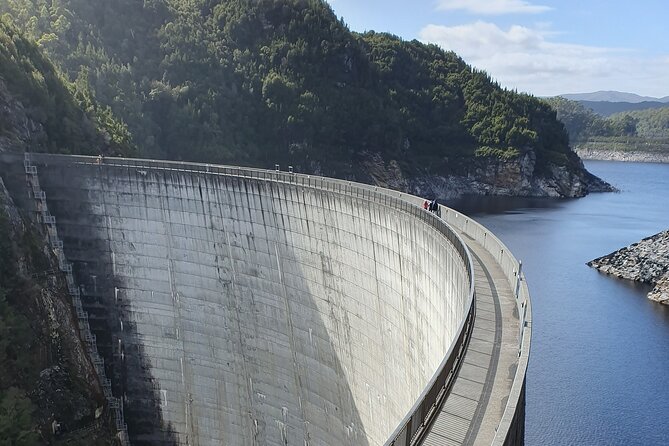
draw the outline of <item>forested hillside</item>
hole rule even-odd
[[[587,108],[591,109],[596,113],[601,115],[604,117],[608,117],[614,114],[623,112],[659,108],[663,108],[669,106],[668,102],[647,101],[635,103],[621,102],[591,101],[587,101],[580,100],[577,101]]]
[[[0,150],[11,148],[37,151],[67,153],[132,153],[130,135],[124,124],[113,116],[110,109],[95,102],[86,83],[71,83],[63,78],[35,44],[22,35],[16,27],[11,24],[9,17],[1,17],[0,22],[0,106]]]
[[[414,41],[408,43],[390,35],[371,32],[363,35],[352,33],[323,0],[149,0],[145,1],[67,0],[8,0],[0,6],[66,73],[75,85],[89,85],[99,103],[107,105],[128,125],[133,141],[145,156],[265,166],[290,163],[303,170],[344,176],[352,175],[359,161],[375,157],[398,163],[402,171],[443,175],[471,168],[472,159],[513,160],[530,150],[535,160],[533,175],[550,175],[550,165],[561,166],[580,174],[582,169],[568,147],[567,135],[552,109],[536,98],[502,89],[484,73],[471,69],[456,54]]]
[[[661,154],[669,154],[669,107],[622,112],[614,114],[607,118],[597,114],[577,102],[558,97],[545,100],[557,111],[557,116],[564,124],[569,134],[571,142],[577,149],[617,151],[622,152],[647,152]]]
[[[621,121],[630,120],[634,122],[636,135],[645,138],[669,138],[669,106],[661,108],[626,112],[613,115],[611,118],[614,122]]]

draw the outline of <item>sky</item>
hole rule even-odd
[[[662,97],[669,95],[669,0],[544,0],[328,0],[336,15],[342,18],[351,30],[361,32],[371,30],[390,33],[405,39],[437,44],[444,49],[454,51],[468,63],[485,71],[504,87],[541,96],[611,90],[635,93],[645,96]]]

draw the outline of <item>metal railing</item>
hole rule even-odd
[[[513,428],[520,410],[524,410],[523,396],[530,349],[532,319],[531,304],[529,290],[522,269],[522,263],[516,259],[506,245],[491,232],[474,220],[452,209],[442,207],[442,218],[451,226],[458,229],[481,244],[495,259],[499,263],[514,294],[519,317],[518,350],[518,362],[509,396],[492,444],[496,446],[502,446],[513,440]]]

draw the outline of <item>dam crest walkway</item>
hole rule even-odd
[[[519,321],[513,292],[501,269],[491,254],[472,238],[462,235],[472,255],[475,273],[476,303],[476,314],[473,331],[463,362],[451,391],[420,445],[429,446],[492,445],[511,390],[515,373],[518,366],[518,329]]]

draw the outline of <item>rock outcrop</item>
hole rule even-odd
[[[33,151],[48,151],[46,146],[47,136],[42,125],[34,120],[30,116],[30,112],[23,103],[10,93],[4,80],[0,76],[0,151],[6,150],[24,151],[28,150]]]
[[[465,163],[456,163],[444,169],[444,173],[436,174],[427,172],[427,169],[403,168],[395,161],[385,162],[379,154],[367,154],[362,161],[355,172],[354,179],[422,196],[443,199],[452,199],[467,195],[490,195],[546,197],[582,197],[591,192],[608,192],[617,190],[604,181],[588,172],[575,154],[568,165],[561,166],[551,163],[541,171],[537,167],[535,151],[528,150],[517,157],[509,159],[502,159],[494,157],[481,157]]]
[[[669,229],[642,240],[636,243],[605,256],[595,259],[586,264],[596,268],[600,271],[617,277],[653,285],[654,289],[648,294],[648,298],[661,303],[669,305]]]

